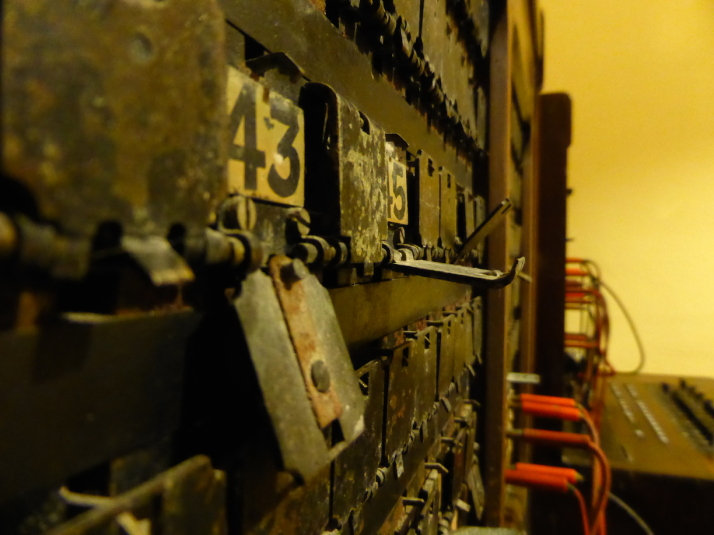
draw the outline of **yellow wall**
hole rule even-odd
[[[591,257],[602,266],[604,280],[617,291],[636,320],[648,354],[646,372],[714,376],[714,0],[539,0],[545,12],[546,51],[545,91],[568,91],[573,101],[574,130],[569,159],[569,182],[574,191],[568,206],[569,255]],[[625,370],[636,363],[636,348],[624,319],[610,300],[613,329],[611,360],[617,369]]]

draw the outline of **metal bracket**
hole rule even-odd
[[[297,358],[311,404],[320,428],[324,428],[337,419],[345,441],[333,448],[332,456],[338,452],[337,446],[344,447],[358,437],[364,429],[364,401],[338,321],[327,291],[300,260],[275,255],[269,262],[269,270]]]
[[[254,370],[278,445],[283,469],[297,475],[305,482],[315,478],[330,461],[328,450],[324,437],[316,423],[299,366],[273,283],[269,276],[259,270],[246,277],[240,294],[234,301],[234,306],[239,317]]]

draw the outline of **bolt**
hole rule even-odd
[[[296,282],[304,278],[309,275],[309,271],[303,262],[298,259],[294,259],[290,262],[285,264],[281,267],[281,277],[286,282]]]
[[[311,219],[308,211],[303,208],[296,208],[289,211],[287,215],[287,222],[299,235],[303,237],[309,234],[311,222]]]
[[[319,256],[319,252],[317,248],[314,244],[304,242],[296,245],[293,251],[294,256],[298,258],[307,264],[315,263]]]
[[[319,392],[324,393],[328,391],[330,387],[330,375],[324,360],[315,360],[311,366],[311,378],[315,387]]]
[[[257,217],[256,206],[252,199],[241,195],[237,195],[230,198],[224,203],[222,211],[222,225],[226,228],[231,229],[252,230],[256,223]]]
[[[388,473],[388,468],[382,467],[381,467],[377,470],[376,477],[377,485],[382,486],[386,480],[386,477]]]
[[[240,266],[245,262],[246,256],[246,248],[244,244],[239,240],[232,237],[228,237],[227,240],[232,248],[232,253],[231,264],[235,266]]]
[[[398,227],[395,232],[394,235],[395,244],[400,244],[404,243],[405,239],[405,229],[402,227]]]

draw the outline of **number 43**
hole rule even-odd
[[[229,68],[228,93],[229,102],[233,102],[229,117],[229,131],[233,140],[229,150],[229,184],[232,191],[284,204],[304,205],[304,121],[302,110],[291,102],[273,93],[233,68]]]

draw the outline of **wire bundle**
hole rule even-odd
[[[573,469],[518,463],[514,470],[506,471],[506,482],[552,491],[573,493],[578,501],[583,521],[583,532],[587,535],[605,535],[605,514],[611,483],[611,476],[608,460],[599,445],[599,433],[588,411],[574,399],[523,393],[510,404],[524,413],[534,416],[572,421],[581,421],[588,427],[588,434],[572,433],[534,429],[511,430],[508,436],[533,443],[558,447],[569,447],[587,449],[593,455],[594,463],[592,482],[592,507],[588,510],[582,495],[575,485],[583,479]]]
[[[568,332],[564,334],[566,351],[579,353],[585,357],[585,366],[574,392],[576,398],[582,400],[583,404],[590,408],[594,421],[598,424],[604,406],[605,378],[614,374],[615,369],[608,359],[608,344],[610,337],[610,318],[603,290],[614,300],[627,320],[639,349],[639,363],[635,369],[626,373],[639,373],[645,365],[645,352],[641,339],[631,316],[618,296],[602,279],[599,267],[592,260],[577,258],[568,258],[566,262],[566,279],[565,310],[580,312],[580,324],[578,332]]]
[[[581,313],[578,332],[564,332],[565,350],[583,355],[585,364],[574,387],[574,398],[566,398],[522,393],[511,400],[511,406],[529,415],[583,423],[588,433],[575,433],[534,429],[513,429],[508,432],[508,437],[546,446],[577,448],[589,451],[593,458],[593,465],[589,507],[576,485],[584,479],[573,469],[517,462],[513,469],[505,470],[506,483],[555,492],[572,493],[577,501],[583,523],[583,534],[588,535],[606,535],[606,511],[609,498],[631,516],[646,533],[651,534],[651,530],[633,510],[610,492],[612,479],[609,463],[599,443],[599,424],[604,404],[606,378],[616,373],[608,358],[608,344],[610,337],[610,320],[603,289],[614,299],[626,318],[639,348],[640,361],[637,367],[628,373],[638,373],[644,367],[645,357],[644,348],[631,316],[613,290],[602,281],[599,268],[592,260],[572,258],[566,260],[566,282],[565,309]]]

